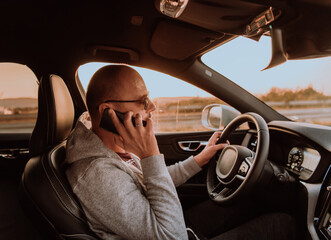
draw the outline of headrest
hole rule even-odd
[[[30,140],[30,153],[32,157],[40,154],[50,147],[58,144],[66,139],[71,131],[74,120],[74,105],[69,91],[62,78],[56,75],[51,75],[42,78],[39,85],[38,96],[38,114],[36,124]]]

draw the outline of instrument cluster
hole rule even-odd
[[[309,179],[309,177],[313,174],[317,167],[321,158],[321,156],[317,150],[311,148],[305,147],[293,147],[289,152],[286,167],[288,170],[294,173],[299,176],[300,179],[304,180]]]

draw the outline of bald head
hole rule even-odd
[[[97,118],[98,114],[98,106],[103,102],[107,100],[128,100],[135,99],[135,93],[141,89],[146,89],[145,84],[142,78],[138,72],[132,68],[126,65],[109,65],[99,69],[92,77],[88,86],[86,96],[86,100],[89,112],[91,116],[92,120]]]

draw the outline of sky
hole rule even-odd
[[[270,88],[275,86],[282,88],[296,89],[297,87],[304,88],[311,85],[318,91],[322,92],[327,95],[331,95],[331,57],[305,60],[290,60],[273,68],[262,71],[269,63],[271,56],[271,38],[264,36],[257,42],[253,40],[241,37],[237,38],[230,42],[206,54],[202,57],[202,61],[228,78],[232,80],[253,94],[259,94],[268,92]]]
[[[15,98],[19,97],[32,98],[37,98],[38,90],[37,78],[31,70],[27,66],[19,64],[13,63],[0,63],[0,98]]]
[[[256,95],[267,93],[273,86],[290,89],[305,88],[311,85],[318,91],[331,96],[331,57],[306,60],[292,60],[270,69],[261,72],[269,63],[271,56],[271,39],[268,37],[261,38],[259,42],[250,39],[239,37],[228,43],[213,50],[202,57],[204,63],[233,81],[243,88]],[[140,68],[134,68],[141,74],[145,80],[147,88],[150,89],[150,98],[159,97],[194,96],[210,96],[209,94],[190,86],[187,82],[180,81],[180,83],[173,77],[146,69]],[[79,76],[85,89],[90,78],[97,69],[105,65],[104,63],[90,63],[80,67],[79,72]]]

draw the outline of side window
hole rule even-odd
[[[31,70],[27,66],[14,63],[0,63],[0,79],[1,77],[0,86],[0,133],[31,133],[34,127],[36,121],[38,109],[38,104],[37,100],[38,90],[37,78]]]
[[[143,68],[135,67],[131,66],[137,70],[144,80],[147,88],[149,91],[149,96],[155,105],[157,109],[152,113],[155,130],[156,133],[172,132],[186,132],[209,131],[210,129],[205,128],[202,124],[201,118],[204,107],[210,104],[217,103],[225,104],[221,100],[196,87],[181,80],[159,72]],[[95,71],[107,64],[101,63],[90,63],[81,66],[78,71],[79,78],[85,90],[86,90],[89,81]]]
[[[156,106],[156,109],[153,114],[153,120],[155,127],[155,132],[190,132],[209,131],[210,129],[205,128],[202,124],[202,111],[206,105],[223,102],[203,90],[181,80],[162,73],[145,69],[140,69],[139,73],[141,74],[145,81],[147,87],[150,92],[150,98]]]

